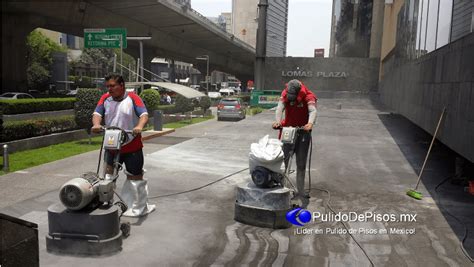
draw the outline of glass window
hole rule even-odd
[[[437,28],[438,16],[438,1],[428,1],[429,3],[427,11],[428,11],[426,35],[426,44],[425,46],[428,53],[436,49]]]
[[[422,0],[420,6],[420,17],[418,21],[419,21],[419,27],[418,27],[420,30],[418,38],[418,46],[417,44],[418,50],[418,56],[422,56],[422,55],[426,54],[426,45],[425,47],[427,30],[428,12],[429,0]]]
[[[445,45],[449,43],[450,39],[450,38],[452,11],[453,0],[440,0],[439,14],[438,29],[437,37],[436,48],[438,48]]]

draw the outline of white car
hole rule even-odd
[[[0,99],[4,100],[19,99],[33,99],[35,98],[31,95],[26,93],[12,92],[7,92],[9,93],[5,93],[1,95],[0,94]]]
[[[222,88],[224,89],[220,89],[219,92],[222,96],[231,96],[235,94],[235,90],[230,88]]]
[[[65,95],[70,96],[76,96],[77,94],[77,89],[75,90],[71,90]]]

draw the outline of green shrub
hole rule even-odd
[[[180,112],[182,113],[190,111],[193,111],[194,109],[191,99],[189,99],[183,96],[179,95],[178,95],[176,99],[176,112]]]
[[[204,113],[210,108],[211,104],[210,98],[207,96],[205,96],[200,98],[199,105],[204,112]]]
[[[251,116],[254,115],[255,115],[262,112],[264,110],[266,110],[262,108],[257,106],[258,107],[252,107],[248,108],[247,112],[246,113]]]
[[[47,119],[32,120],[5,122],[3,132],[1,138],[5,142],[9,141],[16,140],[38,136],[78,129],[77,125],[75,122],[73,114],[68,116],[63,116],[55,118]]]
[[[89,133],[92,126],[92,115],[102,94],[101,90],[97,89],[78,89],[76,97],[76,102],[74,108],[75,120],[79,128],[85,129]]]
[[[40,99],[27,99],[5,100],[0,100],[0,107],[4,114],[19,114],[36,112],[51,111],[73,109],[74,107],[75,98],[44,98]]]
[[[158,105],[157,108],[158,110],[162,111],[163,114],[171,114],[176,113],[176,107],[173,103],[172,105]]]
[[[145,89],[140,95],[140,96],[144,102],[146,108],[150,115],[152,115],[154,110],[158,110],[158,107],[160,103],[160,95],[156,90],[152,89]]]

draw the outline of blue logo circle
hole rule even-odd
[[[311,219],[311,213],[307,210],[299,208],[296,208],[292,210],[288,212],[287,211],[286,217],[287,221],[293,224],[293,225],[302,226],[309,222]]]

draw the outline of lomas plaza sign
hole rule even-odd
[[[313,77],[313,71],[297,70],[291,71],[293,70],[287,71],[283,70],[281,73],[282,78],[283,77]],[[317,71],[315,77],[320,78],[344,78],[348,77],[348,73],[346,72],[325,72]]]

